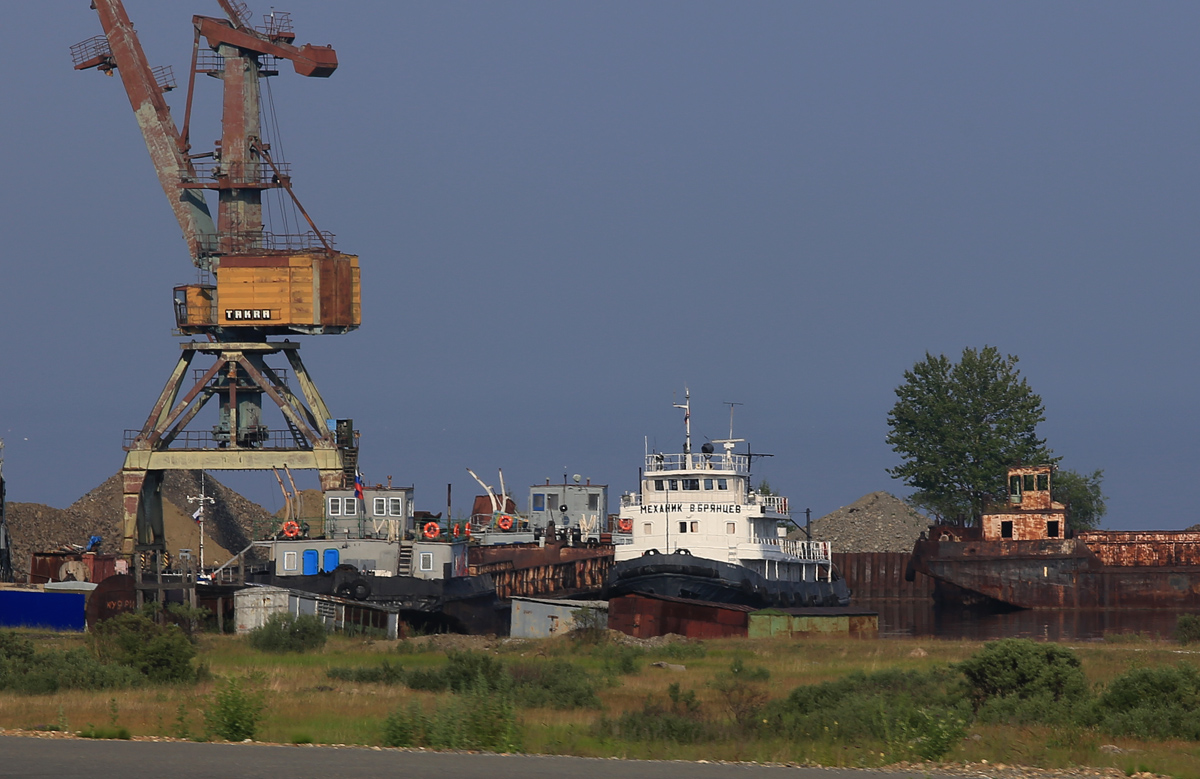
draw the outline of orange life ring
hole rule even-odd
[[[455,538],[459,537],[461,533],[461,528],[459,523],[455,523],[453,527],[452,533]]]
[[[513,525],[513,520],[511,516],[507,515],[502,515],[499,519],[497,523],[500,529],[504,531],[512,530]]]
[[[472,535],[472,529],[469,521],[465,526],[465,532],[467,537],[470,538]]]
[[[290,520],[283,524],[282,529],[283,534],[288,538],[296,538],[300,533],[300,527],[297,522]]]
[[[441,529],[437,522],[429,522],[424,525],[423,531],[424,535],[427,539],[434,539],[441,533]]]
[[[627,518],[620,518],[618,522],[618,528],[620,532],[628,533],[632,531],[633,523],[631,519]]]

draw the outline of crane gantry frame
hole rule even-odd
[[[343,487],[357,466],[357,444],[351,420],[334,420],[300,358],[296,341],[268,341],[269,335],[346,333],[361,322],[358,258],[334,250],[332,234],[320,231],[293,193],[288,165],[274,158],[261,130],[260,79],[278,74],[278,61],[290,61],[298,75],[327,78],[337,69],[337,55],[330,46],[295,45],[289,14],[272,12],[257,29],[251,26],[249,11],[241,0],[218,0],[227,18],[193,16],[194,41],[183,125],[177,128],[164,95],[176,86],[169,68],[151,67],[121,0],[92,0],[104,33],[71,47],[75,68],[119,73],[164,192],[180,227],[199,281],[174,288],[175,323],[178,333],[206,338],[181,344],[181,356],[141,430],[126,432],[123,473],[124,513],[122,553],[132,558],[139,591],[160,590],[164,548],[161,486],[166,470],[317,469],[323,489]],[[190,130],[196,75],[219,77],[223,84],[221,138],[211,152],[192,153]],[[266,189],[282,189],[311,230],[297,235],[278,235],[264,229],[262,195]],[[219,423],[210,432],[186,430],[204,405],[214,397],[220,400]],[[261,419],[264,395],[282,412],[286,430],[270,431]],[[267,356],[284,355],[300,389],[290,389],[284,372],[266,364]],[[188,373],[197,354],[212,357],[214,362],[188,385]],[[217,193],[217,217],[214,221],[204,192]],[[157,582],[143,582],[147,563]]]

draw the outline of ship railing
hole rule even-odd
[[[760,505],[770,511],[780,514],[789,514],[788,497],[774,495],[761,495],[750,491],[747,496],[747,503]]]
[[[789,539],[754,536],[750,543],[776,547],[784,554],[806,560],[831,561],[831,546],[829,541],[801,541]]]
[[[726,454],[676,454],[654,453],[645,456],[645,472],[691,471],[696,470],[744,474],[748,472],[748,459],[746,455]]]
[[[639,494],[626,493],[621,496],[621,506],[624,508],[642,506],[642,496]]]

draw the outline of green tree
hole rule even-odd
[[[887,472],[916,490],[909,501],[944,520],[977,524],[988,506],[1005,495],[1007,467],[1019,464],[1052,463],[1057,461],[1035,429],[1045,419],[1042,399],[1032,391],[1016,367],[1018,357],[1003,354],[989,345],[981,350],[965,348],[957,364],[943,355],[929,355],[904,374],[904,381],[895,391],[898,399],[888,416],[889,433],[886,440],[904,461]]]
[[[1106,498],[1103,494],[1101,486],[1103,471],[1098,469],[1090,474],[1083,474],[1070,470],[1057,470],[1051,479],[1051,491],[1052,499],[1065,505],[1068,526],[1075,530],[1086,530],[1096,528],[1106,512]]]

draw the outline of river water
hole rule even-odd
[[[965,609],[943,608],[930,601],[856,601],[852,605],[879,613],[879,638],[912,637],[933,637],[951,639],[990,640],[1009,637],[1019,637],[1053,641],[1075,641],[1102,640],[1108,635],[1137,633],[1168,638],[1172,635],[1180,612],[1161,610],[1021,610],[997,613]]]

